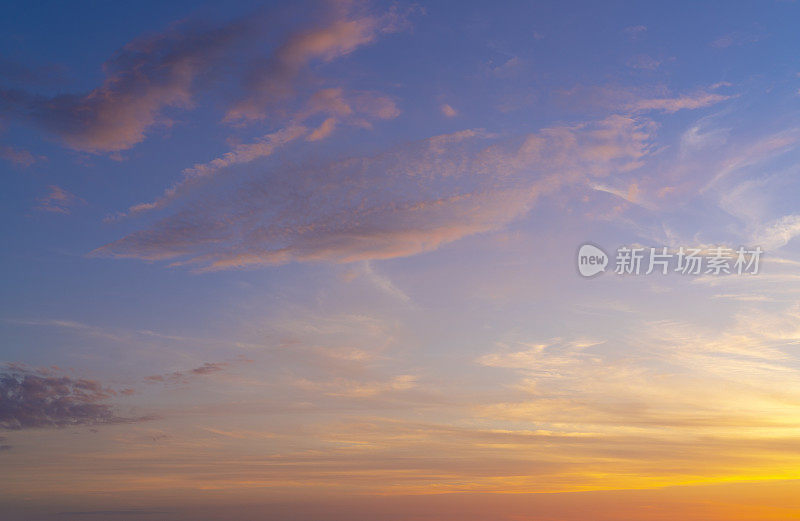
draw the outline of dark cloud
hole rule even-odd
[[[118,416],[111,405],[106,402],[117,393],[95,381],[55,375],[50,372],[37,372],[16,368],[10,368],[0,374],[0,429],[13,430],[32,428],[104,424],[128,422],[134,420]]]

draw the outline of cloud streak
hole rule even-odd
[[[497,229],[525,214],[539,196],[588,179],[637,168],[648,151],[652,129],[646,121],[614,115],[601,121],[551,128],[525,136],[493,140],[483,132],[471,130],[431,138],[375,156],[355,158],[296,170],[280,168],[227,178],[216,195],[196,199],[154,225],[96,250],[95,255],[161,260],[196,265],[207,271],[300,261],[347,262],[408,256],[436,249],[442,245],[473,234]]]
[[[183,170],[181,179],[166,190],[156,199],[150,202],[137,204],[129,208],[127,212],[117,215],[120,217],[163,208],[192,188],[211,178],[227,168],[248,163],[271,156],[277,151],[302,138],[310,142],[320,141],[330,136],[338,126],[344,124],[364,128],[372,128],[372,121],[392,119],[398,116],[400,112],[392,98],[370,92],[345,92],[341,87],[318,90],[309,100],[304,109],[292,117],[290,122],[283,128],[266,134],[254,141],[235,145],[233,149],[210,161],[196,164]],[[309,129],[306,125],[306,121],[323,114],[326,118],[316,129]]]

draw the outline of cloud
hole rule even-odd
[[[627,65],[632,68],[636,69],[645,70],[655,70],[661,65],[661,61],[653,58],[648,55],[644,54],[640,54],[633,57],[627,61]]]
[[[116,394],[113,390],[104,387],[96,381],[55,375],[48,371],[36,372],[13,366],[0,373],[0,429],[12,430],[46,427],[62,427],[80,425],[93,425],[128,422],[133,420],[117,416],[112,406],[106,402]]]
[[[146,377],[145,381],[153,383],[155,382],[164,383],[180,383],[184,384],[188,383],[190,377],[197,376],[203,376],[224,371],[230,364],[226,362],[221,362],[213,363],[207,362],[195,368],[187,371],[177,371],[162,375],[155,375]]]
[[[166,190],[154,201],[133,205],[125,212],[118,213],[117,217],[163,208],[192,187],[211,178],[219,172],[231,166],[244,164],[270,156],[278,150],[303,137],[310,142],[322,140],[330,136],[338,125],[344,124],[370,129],[373,121],[392,119],[401,114],[393,99],[373,92],[363,91],[346,92],[341,88],[329,88],[320,90],[310,97],[304,108],[290,118],[290,122],[283,128],[264,135],[253,142],[235,145],[232,150],[206,163],[199,163],[183,170],[181,179]],[[328,116],[316,129],[311,130],[305,125],[305,121],[320,115]]]
[[[731,129],[714,127],[708,123],[706,118],[703,118],[696,123],[688,128],[682,133],[680,141],[681,153],[685,155],[689,153],[696,152],[700,150],[725,144],[729,136]]]
[[[294,96],[294,84],[304,69],[314,62],[329,62],[347,55],[361,47],[373,43],[381,33],[391,33],[405,27],[407,23],[407,16],[394,9],[380,16],[353,14],[348,7],[344,7],[333,14],[331,18],[320,23],[316,27],[290,35],[284,43],[269,57],[261,59],[253,68],[245,85],[247,95],[227,112],[225,120],[229,122],[258,120],[265,118],[276,103]]]
[[[720,94],[712,91],[724,85],[717,84],[706,88],[699,88],[691,92],[676,95],[664,87],[656,86],[632,87],[608,86],[591,86],[577,85],[572,88],[555,92],[556,100],[570,110],[593,108],[602,108],[616,112],[635,114],[649,112],[662,112],[671,114],[683,110],[693,110],[711,106],[735,97],[731,95]]]
[[[632,103],[631,108],[638,111],[648,111],[652,110],[672,113],[686,109],[695,109],[702,108],[716,104],[731,98],[732,96],[713,93],[702,91],[697,92],[697,93],[675,97],[653,98],[639,100]]]
[[[713,177],[700,189],[700,193],[706,192],[735,173],[743,171],[748,168],[781,155],[797,147],[800,142],[800,128],[791,128],[759,138],[754,141],[741,144],[736,151],[722,161]]]
[[[306,139],[306,140],[311,142],[316,141],[323,139],[327,137],[332,133],[335,128],[336,124],[336,119],[331,117],[323,121],[322,124],[311,132]]]
[[[346,91],[342,87],[321,89],[311,96],[303,109],[293,116],[292,120],[296,122],[305,122],[316,117],[325,117],[324,121],[306,138],[310,141],[315,141],[328,137],[337,125],[347,125],[369,129],[376,120],[392,120],[401,114],[393,98],[378,93],[367,91]]]
[[[49,212],[67,214],[71,213],[71,208],[78,204],[86,203],[80,198],[62,188],[55,185],[50,185],[48,194],[37,199],[38,204],[35,209]]]
[[[35,156],[27,150],[16,148],[9,146],[0,146],[0,158],[1,158],[10,162],[16,166],[28,167],[36,163],[45,159],[43,156]]]
[[[517,56],[513,56],[504,62],[503,64],[491,67],[492,74],[500,78],[510,78],[518,74],[521,70],[523,66],[522,60]]]
[[[449,118],[450,118],[454,117],[458,115],[458,112],[452,107],[448,104],[443,104],[440,108],[442,114]]]
[[[125,46],[104,65],[105,79],[102,85],[87,93],[79,94],[64,94],[53,97],[47,97],[20,90],[0,90],[0,109],[3,113],[29,121],[41,128],[58,136],[70,149],[93,153],[114,152],[128,149],[145,139],[146,132],[155,125],[169,123],[162,113],[168,107],[191,107],[194,81],[215,63],[221,52],[245,32],[245,23],[236,21],[219,27],[206,27],[178,24],[161,34],[135,40]]]
[[[613,116],[600,121],[546,129],[533,134],[489,142],[487,134],[472,130],[438,136],[371,157],[359,157],[317,166],[267,169],[216,180],[222,184],[215,193],[190,202],[150,227],[95,250],[96,255],[172,261],[178,264],[194,264],[207,271],[300,261],[347,262],[414,255],[473,234],[497,229],[525,214],[540,195],[553,192],[563,186],[637,168],[649,150],[651,124],[625,116]]]
[[[375,287],[386,294],[395,298],[405,303],[410,303],[411,301],[410,297],[401,289],[395,285],[391,279],[375,270],[370,261],[364,261],[361,272],[366,279]]]
[[[637,39],[641,36],[647,32],[647,27],[643,25],[636,25],[632,26],[628,26],[622,31],[632,39]]]
[[[797,391],[797,368],[792,366],[792,350],[800,335],[797,324],[798,306],[793,305],[778,309],[768,303],[762,308],[752,300],[723,329],[680,321],[660,320],[636,324],[626,335],[633,339],[644,356],[621,357],[612,344],[587,341],[508,342],[498,343],[498,349],[476,359],[483,366],[513,370],[522,377],[511,386],[528,398],[515,402],[498,403],[484,409],[487,415],[497,418],[533,421],[542,426],[556,425],[559,430],[579,430],[610,434],[635,427],[642,436],[670,435],[684,440],[702,427],[706,435],[733,435],[739,444],[750,437],[777,436],[796,428],[794,409],[799,407],[791,398]],[[623,351],[634,348],[625,342]]]
[[[332,61],[375,41],[380,34],[397,31],[407,26],[406,14],[395,8],[380,15],[357,13],[348,4],[342,3],[318,9],[320,20],[310,29],[292,28],[281,43],[266,56],[256,61],[250,56],[265,44],[263,34],[275,32],[259,14],[217,25],[185,22],[176,24],[160,34],[139,38],[126,45],[104,64],[105,79],[101,85],[89,92],[46,96],[20,89],[0,88],[0,114],[28,122],[56,136],[69,148],[88,153],[114,153],[129,149],[143,141],[154,127],[171,125],[171,121],[166,113],[169,108],[192,109],[196,92],[202,88],[213,88],[214,82],[205,81],[213,74],[222,74],[243,81],[245,93],[226,112],[225,120],[229,122],[257,120],[268,116],[286,116],[288,101],[297,99],[304,86],[319,84],[302,74],[311,63]],[[373,117],[388,119],[396,115],[396,108],[387,97],[358,100]],[[4,155],[25,162],[29,157],[6,150]],[[321,136],[338,121],[327,123],[315,136]]]
[[[130,207],[127,212],[120,213],[117,217],[163,208],[187,189],[203,180],[211,177],[221,170],[234,165],[246,163],[272,155],[277,149],[290,143],[307,133],[308,128],[298,125],[293,125],[265,135],[250,143],[235,145],[232,150],[213,160],[205,163],[199,163],[183,170],[183,176],[180,180],[164,191],[162,195],[150,202],[137,204]]]
[[[358,381],[341,378],[321,382],[299,379],[293,382],[294,386],[307,391],[321,392],[329,396],[349,398],[370,398],[389,393],[407,391],[415,388],[417,376],[404,374],[395,376],[386,381]]]
[[[740,46],[757,42],[762,39],[763,35],[761,33],[753,32],[734,32],[723,35],[712,41],[710,45],[715,48],[724,49],[733,46]]]
[[[760,230],[753,235],[753,241],[767,250],[777,249],[789,243],[792,239],[800,234],[800,215],[796,214],[792,214],[781,217],[766,225]]]

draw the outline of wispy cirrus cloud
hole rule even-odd
[[[797,368],[787,362],[792,359],[791,348],[798,340],[797,306],[790,306],[768,314],[758,301],[747,301],[725,331],[682,321],[656,320],[636,327],[636,344],[648,351],[642,356],[619,358],[612,344],[587,341],[520,342],[499,344],[497,350],[480,357],[477,362],[483,366],[516,371],[521,377],[508,387],[521,395],[522,399],[492,404],[481,409],[489,416],[519,421],[534,421],[545,428],[555,425],[561,431],[591,431],[604,436],[635,428],[640,435],[684,439],[703,433],[714,436],[735,434],[731,442],[745,444],[764,435],[765,430],[776,436],[786,435],[798,426],[789,411],[798,407],[789,397],[796,391]],[[737,408],[731,409],[729,405],[732,396],[737,396]]]
[[[796,214],[793,214],[784,216],[764,225],[761,229],[755,232],[752,240],[769,250],[779,248],[788,244],[791,240],[800,235],[800,215]]]
[[[631,108],[638,111],[647,111],[652,110],[673,113],[681,110],[692,109],[696,109],[711,106],[731,98],[731,96],[711,92],[699,91],[700,92],[674,97],[652,98],[638,100],[631,103]]]
[[[208,162],[196,164],[183,170],[181,179],[166,190],[156,200],[131,206],[127,212],[120,213],[118,217],[162,208],[200,182],[206,181],[224,169],[237,165],[245,164],[270,156],[280,149],[302,138],[308,141],[320,141],[331,135],[337,126],[344,124],[364,128],[371,128],[373,121],[393,119],[398,116],[400,112],[393,99],[373,92],[346,92],[341,88],[329,88],[320,90],[312,95],[303,109],[291,117],[290,122],[282,128],[264,135],[254,141],[235,145],[231,150]],[[326,118],[315,128],[310,128],[305,124],[311,119],[321,115]]]
[[[153,226],[96,250],[94,254],[171,261],[180,264],[195,264],[208,271],[296,261],[322,261],[345,262],[406,256],[432,250],[462,237],[499,228],[526,213],[539,196],[586,179],[636,169],[648,152],[652,129],[647,122],[624,116],[613,116],[600,121],[550,128],[528,135],[491,141],[484,132],[468,131],[434,137],[375,156],[349,159],[300,170],[280,168],[251,174],[235,179],[226,176],[226,195],[191,202]]]
[[[118,213],[117,218],[165,207],[187,189],[196,184],[215,175],[219,171],[232,166],[249,162],[272,155],[276,150],[292,142],[308,133],[308,129],[301,125],[293,125],[264,135],[255,141],[234,146],[232,150],[208,162],[196,164],[183,170],[181,179],[165,190],[159,197],[152,201],[133,205],[125,212]]]
[[[728,85],[719,84],[704,88],[698,88],[692,91],[677,94],[662,86],[633,87],[619,86],[588,86],[580,85],[556,92],[556,99],[563,103],[568,102],[572,109],[579,108],[602,108],[613,111],[632,114],[654,112],[670,114],[683,110],[693,110],[713,106],[736,96],[715,91],[721,87],[728,87]]]

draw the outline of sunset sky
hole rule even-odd
[[[0,519],[135,521],[771,521],[800,519],[800,3],[791,1],[645,2],[552,0],[529,2],[100,2],[7,1],[0,19],[0,281]],[[706,262],[714,248],[762,248],[757,274],[614,274],[614,252],[620,247],[697,248]],[[607,271],[589,279],[578,274],[576,251],[589,242],[611,256]]]

